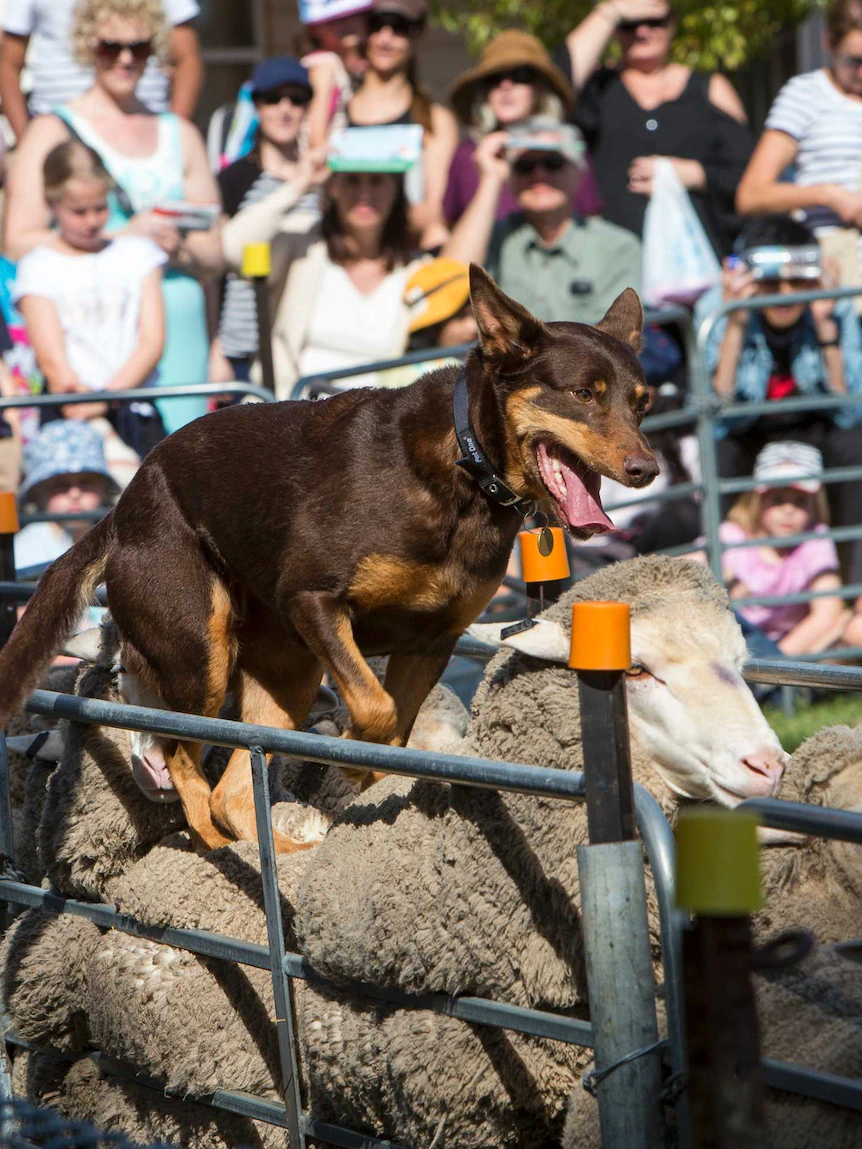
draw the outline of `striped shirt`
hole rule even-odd
[[[862,191],[862,101],[852,99],[841,92],[832,81],[824,69],[795,76],[783,86],[772,105],[764,128],[784,132],[798,142],[795,181],[799,185],[836,184],[850,191]],[[815,206],[805,210],[807,222],[812,228],[844,226],[836,215],[826,206]]]
[[[230,272],[226,277],[219,329],[219,340],[223,353],[229,358],[253,358],[257,353],[259,344],[255,298],[252,283]],[[248,158],[243,158],[224,170],[218,177],[225,212],[230,218],[283,186],[283,181],[269,173],[260,170],[256,162]],[[318,195],[310,192],[296,204],[294,210],[314,212],[318,211]]]
[[[34,79],[29,104],[32,115],[47,114],[87,90],[92,84],[92,70],[81,66],[75,61],[71,40],[75,0],[5,0],[3,16],[3,32],[31,38],[30,68]],[[151,56],[138,86],[137,95],[152,111],[161,112],[169,109],[169,81],[158,61]],[[194,20],[201,12],[197,0],[162,0],[165,14],[171,26]]]

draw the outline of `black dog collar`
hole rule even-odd
[[[535,501],[517,496],[495,472],[479,444],[469,418],[469,400],[466,377],[466,370],[462,369],[455,385],[453,403],[456,438],[463,456],[457,460],[457,465],[463,468],[476,480],[486,497],[502,506],[514,508],[522,517],[534,514],[537,508]]]

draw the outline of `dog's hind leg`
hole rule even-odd
[[[289,612],[290,621],[314,653],[327,668],[351,716],[352,726],[346,737],[385,744],[399,745],[396,706],[365,660],[356,644],[348,612],[335,595],[325,592],[309,592],[297,595],[292,600]]]
[[[236,687],[242,722],[297,730],[309,715],[322,675],[322,666],[315,656],[301,648],[271,641],[265,643],[243,644],[241,650],[241,666]],[[223,829],[239,839],[257,840],[256,823],[250,756],[246,750],[235,750],[223,775],[211,796],[210,807],[214,819]],[[316,841],[297,841],[275,830],[273,836],[277,853],[289,853],[314,845]]]
[[[161,556],[171,577],[170,593],[132,556],[118,560],[109,579],[110,606],[124,639],[125,670],[144,687],[150,699],[171,710],[215,718],[225,697],[235,655],[231,598],[223,583],[207,567],[197,549],[178,542]],[[210,788],[201,768],[201,746],[197,743],[157,738],[152,741],[159,749],[182,805],[196,848],[210,850],[226,844],[230,841],[213,822],[210,810]]]

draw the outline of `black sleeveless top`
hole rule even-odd
[[[614,69],[603,68],[594,73],[581,92],[574,118],[586,137],[604,206],[604,218],[641,236],[648,198],[628,190],[628,167],[637,156],[661,155],[696,160],[703,165],[707,180],[706,191],[690,191],[691,200],[718,255],[728,254],[735,230],[733,196],[754,144],[747,128],[714,106],[708,99],[709,75],[693,72],[680,96],[648,111],[641,108]]]

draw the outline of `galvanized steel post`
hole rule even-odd
[[[661,1070],[647,914],[642,848],[635,836],[634,795],[631,773],[624,678],[630,665],[629,610],[624,603],[574,603],[570,664],[578,673],[590,845],[577,848],[590,1013],[594,1037],[596,1090],[603,1144],[609,1149],[657,1149],[665,1144],[660,1098]]]
[[[250,752],[264,904],[272,977],[283,1091],[288,1128],[287,1149],[305,1149],[304,1125],[300,1089],[296,1039],[290,983],[285,967],[286,952],[271,819],[268,772],[266,755],[260,747],[251,747]]]

